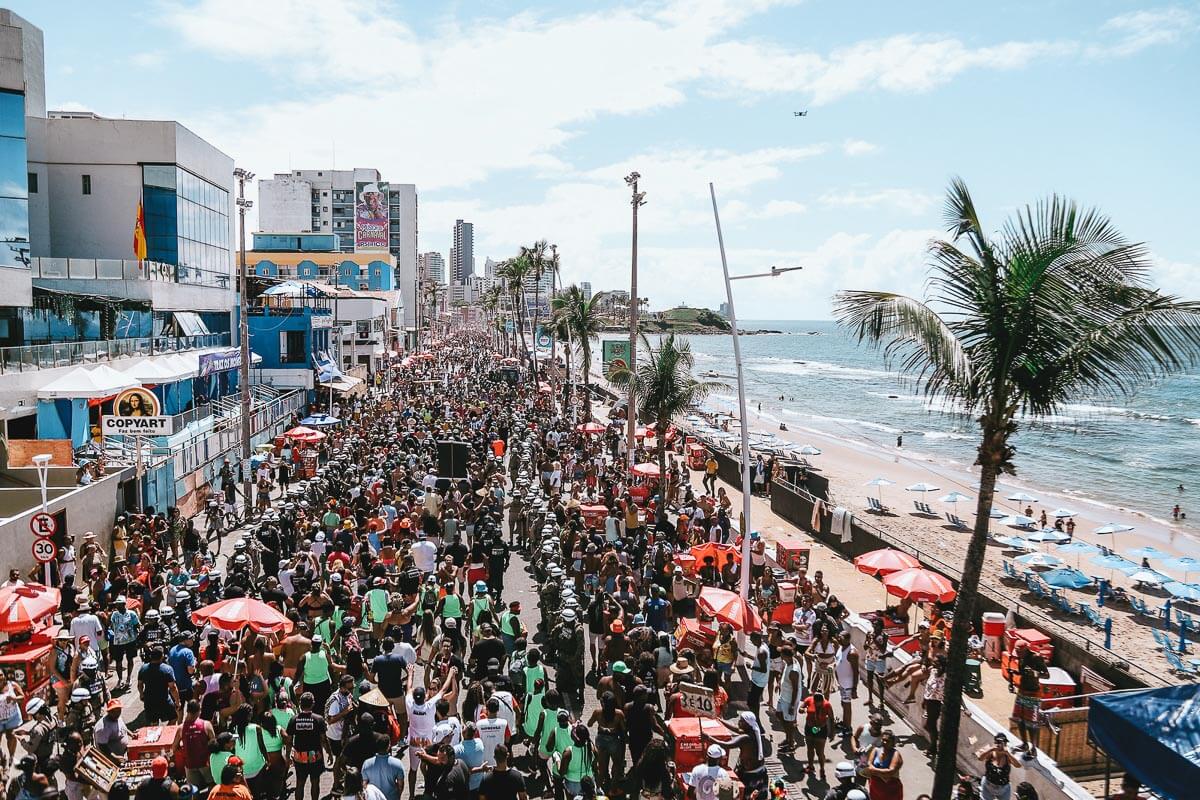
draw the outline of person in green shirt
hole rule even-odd
[[[471,627],[474,631],[477,627],[480,616],[485,612],[491,614],[493,611],[492,600],[488,593],[488,588],[486,583],[482,581],[477,581],[474,586],[474,596],[471,602]]]
[[[501,636],[507,655],[511,658],[516,646],[516,641],[526,635],[526,629],[520,618],[521,605],[519,600],[514,600],[509,603],[508,609],[500,614],[499,624]]]
[[[322,524],[328,536],[341,525],[342,521],[341,516],[338,514],[333,505],[331,505],[326,513],[322,517]]]

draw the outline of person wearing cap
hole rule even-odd
[[[95,746],[108,756],[123,759],[127,753],[130,739],[132,735],[122,719],[123,705],[120,700],[114,698],[107,702],[104,709],[105,713],[94,726],[93,739]]]
[[[179,796],[179,787],[169,776],[170,765],[167,759],[161,755],[152,759],[150,776],[144,779],[138,786],[134,795],[134,800],[171,800]]]
[[[714,743],[709,745],[706,751],[706,758],[705,762],[696,766],[689,772],[683,775],[683,780],[686,788],[688,800],[717,800],[719,786],[729,781],[731,774],[720,764],[726,758],[726,751],[718,744]]]
[[[19,735],[24,737],[24,749],[35,758],[37,771],[45,773],[49,770],[49,763],[54,751],[56,722],[53,718],[50,705],[40,697],[34,697],[29,699],[26,705],[26,713],[33,725]]]
[[[513,600],[508,604],[508,608],[500,614],[499,627],[501,636],[507,655],[511,658],[515,649],[517,640],[525,637],[527,632],[526,628],[520,618],[521,605],[519,600]]]
[[[1011,772],[1013,768],[1021,768],[1022,764],[1009,752],[1007,735],[1001,730],[995,734],[992,744],[976,751],[975,756],[983,763],[984,775],[980,785],[980,793],[983,800],[1008,800],[1012,793]]]
[[[584,667],[583,663],[585,647],[582,627],[578,623],[577,613],[571,608],[562,610],[560,623],[552,630],[546,652],[552,651],[556,654],[557,664],[556,683],[558,690],[564,698],[582,707],[582,700],[584,681]]]
[[[480,581],[474,585],[473,590],[474,595],[471,601],[470,616],[470,623],[472,631],[477,628],[480,616],[486,613],[489,616],[494,616],[493,599],[488,593],[489,587],[487,583]]]
[[[858,791],[856,780],[856,769],[854,763],[847,761],[840,761],[835,766],[834,770],[836,783],[827,790],[822,800],[848,800],[849,793],[853,790]]]
[[[764,736],[758,720],[752,712],[746,710],[738,713],[738,733],[727,739],[719,739],[701,731],[701,740],[718,744],[727,750],[738,749],[738,760],[735,772],[745,788],[747,794],[767,787],[768,780],[765,764]]]
[[[209,792],[207,800],[254,800],[254,795],[246,784],[240,759],[235,756],[230,758],[221,769],[220,774],[213,777],[216,784]],[[296,789],[298,797],[300,789]]]
[[[116,599],[116,609],[110,612],[108,620],[110,639],[110,661],[116,672],[118,692],[129,687],[128,679],[132,679],[134,668],[134,658],[137,650],[141,624],[140,616],[129,607],[130,603],[124,595]]]

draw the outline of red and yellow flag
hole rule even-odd
[[[133,249],[134,255],[139,261],[147,259],[147,245],[145,225],[144,210],[141,201],[139,201],[133,237]]]

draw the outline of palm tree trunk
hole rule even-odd
[[[666,454],[667,450],[666,443],[666,431],[670,420],[659,415],[656,424],[657,458],[659,470],[659,483],[658,487],[659,499],[657,507],[656,522],[663,522],[666,518],[666,489],[667,483]]]
[[[533,310],[532,325],[533,347],[533,357],[532,361],[533,369],[533,378],[536,385],[537,379],[537,369],[538,327],[540,307],[540,270],[535,270],[534,274],[535,282],[535,305]]]
[[[580,341],[580,345],[582,349],[582,364],[584,388],[585,421],[591,421],[592,417],[590,387],[590,373],[591,359],[590,342],[585,335]]]
[[[968,640],[977,611],[978,590],[986,549],[996,482],[1007,448],[1007,436],[1000,425],[985,424],[983,440],[979,450],[981,473],[975,525],[966,556],[956,601],[947,657],[947,671],[932,797],[936,800],[950,800],[958,775],[956,763],[963,689],[965,683]]]

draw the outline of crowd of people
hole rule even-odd
[[[302,480],[286,453],[255,476],[259,512],[246,527],[226,533],[220,519],[197,522],[170,511],[118,518],[107,553],[90,533],[64,550],[60,581],[62,628],[55,641],[51,703],[33,700],[6,732],[10,759],[20,735],[25,752],[8,787],[8,800],[51,797],[61,774],[69,800],[99,796],[79,767],[85,747],[122,760],[138,725],[180,725],[177,748],[170,758],[155,759],[144,782],[113,785],[108,800],[162,800],[203,795],[213,800],[342,797],[360,800],[654,797],[716,800],[742,784],[746,797],[768,798],[769,725],[784,731],[780,754],[796,755],[813,777],[827,782],[828,743],[845,741],[850,757],[835,764],[829,798],[900,800],[902,759],[895,737],[876,713],[856,727],[851,709],[862,682],[881,712],[887,641],[871,637],[861,657],[845,629],[847,610],[817,573],[795,575],[796,610],[790,624],[770,623],[782,576],[752,541],[750,595],[767,622],[742,644],[732,623],[706,616],[695,600],[702,586],[736,589],[742,578],[740,557],[718,547],[687,575],[674,556],[700,544],[741,544],[727,496],[704,469],[705,489],[697,491],[685,466],[672,458],[666,476],[646,487],[630,477],[618,419],[597,432],[576,429],[581,415],[560,407],[535,381],[506,381],[483,334],[462,333],[333,410],[341,420],[316,444],[318,470]],[[252,597],[287,616],[284,630],[224,629],[193,616],[206,603]],[[726,719],[725,733],[699,728],[703,759],[678,773],[672,720],[706,714]],[[505,580],[515,568],[529,571],[538,593],[524,604]],[[682,641],[675,635],[680,619],[699,619],[713,640]],[[235,498],[238,477],[229,465],[218,475],[214,495]],[[997,750],[987,752],[989,781],[1007,771]],[[0,681],[0,710],[16,694]],[[696,709],[694,698],[711,698],[712,709]],[[127,711],[135,692],[143,710]]]

